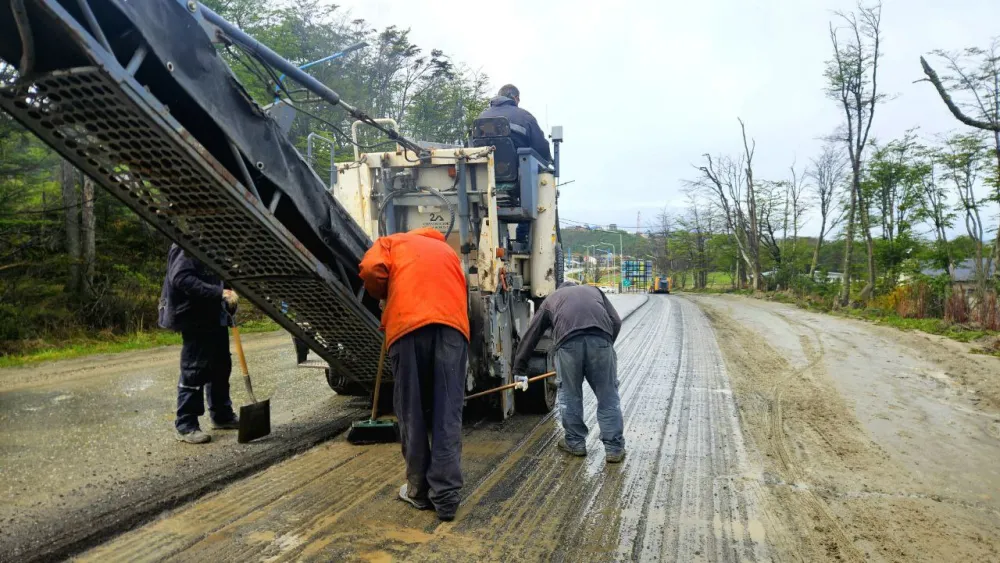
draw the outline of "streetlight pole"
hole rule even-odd
[[[596,232],[599,232],[611,234],[618,234],[619,238],[619,243],[618,247],[619,255],[620,278],[619,285],[619,292],[622,292],[622,284],[621,282],[624,270],[623,259],[624,261],[624,252],[622,231],[611,231],[599,229],[592,229]],[[612,243],[604,243],[608,245]]]

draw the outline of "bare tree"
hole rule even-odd
[[[708,276],[712,260],[709,242],[715,233],[717,222],[714,211],[697,190],[689,189],[687,193],[688,211],[680,220],[680,224],[684,227],[689,242],[688,246],[690,265],[694,275],[694,287],[699,290],[707,287]]]
[[[745,267],[745,271],[754,289],[762,289],[762,280],[760,275],[759,240],[757,233],[756,202],[754,206],[754,217],[751,222],[747,208],[744,187],[746,185],[745,174],[747,168],[742,157],[734,159],[727,156],[714,157],[705,154],[706,165],[699,167],[702,177],[690,184],[710,191],[722,217],[726,230],[731,236],[736,246],[739,257]],[[738,266],[734,279],[742,279],[742,270]]]
[[[778,269],[783,265],[783,243],[786,235],[778,236],[780,228],[787,232],[788,218],[788,194],[789,190],[787,181],[760,181],[756,192],[758,223],[758,232],[761,243]]]
[[[808,208],[808,204],[805,196],[807,185],[808,173],[804,173],[797,170],[795,161],[790,167],[791,178],[788,187],[787,203],[786,207],[790,206],[789,214],[792,230],[791,252],[790,253],[794,260],[797,250],[798,236],[799,230],[803,225],[803,218]]]
[[[873,292],[876,278],[873,241],[871,235],[868,210],[862,198],[860,185],[863,166],[863,153],[867,145],[876,106],[883,97],[878,91],[877,77],[881,54],[881,18],[882,6],[880,2],[872,6],[858,4],[856,13],[835,12],[843,24],[839,29],[831,22],[829,31],[833,49],[833,59],[827,62],[826,77],[828,82],[827,95],[842,106],[845,119],[843,140],[846,144],[852,172],[851,193],[847,221],[844,266],[844,285],[840,302],[845,307],[850,301],[850,269],[853,258],[853,242],[856,213],[860,218],[868,249],[868,282],[861,294],[861,300],[867,300]],[[844,42],[841,38],[842,34],[847,36]]]
[[[809,274],[813,275],[818,264],[820,251],[826,236],[838,226],[844,220],[844,210],[836,208],[837,195],[841,189],[845,180],[847,163],[842,152],[831,144],[826,144],[819,157],[812,160],[812,167],[807,174],[815,181],[813,185],[821,221],[820,229],[814,249]]]
[[[919,166],[922,170],[919,187],[920,193],[919,208],[915,219],[929,222],[934,230],[937,253],[948,276],[952,277],[953,262],[950,250],[947,231],[953,226],[955,215],[950,205],[947,190],[938,180],[932,160],[936,156],[924,149]]]
[[[746,223],[749,227],[750,231],[747,235],[748,244],[753,262],[752,269],[754,277],[754,289],[761,292],[764,288],[764,281],[761,276],[760,253],[759,247],[760,243],[760,237],[758,219],[758,202],[753,172],[753,158],[755,154],[756,144],[754,139],[748,145],[745,125],[742,119],[737,118],[740,124],[745,157],[745,169],[744,178],[746,185],[745,201],[747,210]]]
[[[667,272],[670,276],[673,271],[673,267],[672,252],[670,240],[673,230],[673,218],[668,211],[666,206],[658,215],[657,219],[658,225],[658,229],[655,238],[659,239],[659,244],[654,244],[653,248],[653,252],[656,262],[656,269],[661,272]]]
[[[992,181],[995,191],[994,197],[1000,202],[1000,38],[994,38],[987,49],[973,47],[965,49],[962,53],[935,51],[934,55],[943,59],[950,74],[941,78],[923,56],[920,60],[923,70],[929,81],[933,84],[946,106],[957,119],[968,126],[991,133],[996,166],[993,170]],[[994,261],[1000,265],[1000,228],[998,228],[994,244]],[[963,97],[956,101],[948,90],[959,92]],[[994,274],[996,281],[1000,284],[1000,267]]]

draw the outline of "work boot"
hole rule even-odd
[[[238,430],[240,426],[239,418],[234,415],[232,419],[224,422],[220,422],[212,421],[212,428],[218,430]]]
[[[179,441],[191,444],[201,444],[211,442],[211,436],[197,429],[186,433],[177,432],[175,437]]]
[[[436,513],[440,521],[449,522],[454,520],[457,511],[457,507],[436,507]]]
[[[428,510],[434,507],[427,498],[417,498],[409,496],[408,491],[408,483],[401,486],[398,495],[399,499],[405,501],[418,510]]]
[[[606,463],[613,464],[621,463],[624,459],[626,455],[625,449],[614,453],[606,453]]]
[[[568,453],[574,456],[579,457],[586,457],[587,453],[585,448],[571,448],[566,442],[565,438],[561,438],[557,444],[559,448]]]

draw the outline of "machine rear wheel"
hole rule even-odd
[[[326,380],[330,388],[335,391],[338,395],[353,396],[367,396],[371,394],[366,388],[356,382],[350,380],[345,377],[334,374],[330,368],[325,368],[325,374]]]
[[[515,409],[522,414],[547,414],[555,408],[558,389],[555,376],[530,384],[527,391],[516,391],[515,396]],[[529,363],[529,376],[534,376],[554,370],[554,364],[544,356],[534,356]]]

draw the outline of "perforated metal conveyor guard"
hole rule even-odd
[[[244,296],[293,333],[307,341],[329,362],[335,373],[369,385],[376,371],[381,343],[377,320],[359,303],[357,297],[293,237],[291,233],[170,115],[166,108],[139,85],[115,60],[93,61],[102,65],[49,72],[0,90],[0,106],[173,241],[208,264]],[[92,38],[88,36],[74,38],[82,43]]]

